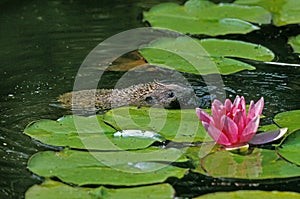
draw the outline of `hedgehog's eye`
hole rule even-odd
[[[169,91],[167,95],[168,98],[173,98],[175,95],[173,91]]]
[[[153,100],[154,99],[150,96],[147,96],[145,99],[146,102],[151,103]]]

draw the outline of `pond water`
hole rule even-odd
[[[50,119],[55,119],[70,113],[64,110],[49,106],[60,94],[72,90],[75,76],[80,65],[89,52],[98,44],[106,38],[123,31],[144,26],[140,19],[142,11],[164,1],[154,0],[145,2],[141,0],[134,1],[110,0],[95,1],[74,0],[64,1],[60,0],[42,1],[33,0],[17,1],[0,1],[0,75],[1,79],[0,90],[0,145],[1,167],[0,198],[23,198],[26,190],[32,185],[43,181],[36,176],[33,176],[26,168],[28,158],[37,151],[46,149],[21,133],[26,125],[32,121],[45,118]],[[249,98],[257,99],[261,96],[265,97],[265,107],[264,114],[271,119],[276,113],[289,110],[300,109],[300,67],[288,66],[278,66],[270,64],[253,63],[258,69],[254,71],[246,71],[223,77],[227,96],[243,95]],[[263,44],[273,50],[278,57],[276,61],[299,64],[300,60],[296,55],[291,53],[291,49],[286,43],[288,36],[300,34],[299,26],[291,26],[279,29],[267,25],[263,30],[244,36],[232,36],[228,37],[242,39]],[[249,188],[249,186],[242,187],[242,183],[225,183],[191,174],[181,182],[173,182],[178,194],[182,196],[186,195],[193,196],[217,190],[231,190]],[[300,179],[292,179],[284,183],[257,185],[261,189],[270,190],[274,189],[299,191]],[[199,76],[184,74],[200,98],[209,95],[202,89],[205,84]],[[111,72],[104,83],[103,87],[110,87],[110,78],[117,79],[121,73]],[[204,106],[210,106],[205,100]]]

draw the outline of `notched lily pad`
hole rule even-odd
[[[142,199],[173,199],[175,192],[171,185],[167,184],[162,184],[132,188],[126,188],[112,189],[101,186],[96,188],[86,188],[70,186],[56,181],[50,180],[46,180],[43,184],[39,185],[35,185],[28,189],[25,195],[25,199],[50,199],[54,198],[75,199],[120,199],[118,198],[127,199],[137,198]]]
[[[201,162],[195,170],[197,172],[218,178],[233,178],[257,180],[266,179],[279,178],[298,177],[300,173],[300,167],[289,163],[281,158],[272,150],[260,149],[256,148],[251,154],[247,155],[242,155],[226,152],[228,151],[219,151],[208,155],[200,161]]]
[[[300,130],[297,130],[297,131],[288,136],[281,145],[276,147],[276,150],[279,154],[281,156],[285,159],[291,162],[300,166],[300,157],[299,153],[300,145]]]

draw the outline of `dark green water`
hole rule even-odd
[[[140,18],[142,11],[162,1],[154,0],[145,2],[141,0],[134,1],[110,0],[84,0],[56,1],[36,0],[12,1],[0,1],[0,125],[0,154],[1,160],[0,165],[0,198],[23,198],[26,190],[32,185],[42,181],[37,177],[32,175],[26,168],[28,158],[37,151],[45,149],[21,133],[29,122],[43,118],[56,119],[68,113],[68,112],[49,106],[62,93],[72,90],[75,76],[80,65],[89,52],[98,44],[105,39],[120,32],[130,29],[144,26]],[[288,110],[300,109],[300,67],[277,66],[257,64],[257,71],[243,72],[223,78],[228,96],[243,95],[252,99],[257,99],[261,96],[265,97],[266,105],[265,114],[271,118],[276,113]],[[300,63],[299,58],[291,53],[290,49],[286,44],[287,36],[300,34],[298,25],[280,30],[269,26],[264,29],[273,36],[265,40],[263,32],[257,32],[241,38],[243,39],[264,44],[276,52],[279,62]],[[229,186],[223,186],[210,179],[206,179],[191,175],[185,179],[186,182],[175,183],[178,194],[194,196],[215,190],[234,190],[240,187],[233,184]],[[272,185],[258,188],[267,189],[290,190],[299,191],[300,179],[293,179],[292,183]],[[190,75],[186,75],[199,97],[208,96],[202,89],[203,83],[200,77]]]

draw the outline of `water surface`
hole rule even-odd
[[[45,148],[21,133],[26,125],[32,121],[45,118],[50,119],[56,119],[70,112],[50,106],[60,94],[72,90],[75,76],[80,65],[89,52],[98,44],[105,39],[120,32],[130,29],[145,26],[141,21],[141,12],[162,1],[156,0],[147,1],[97,0],[43,1],[34,0],[12,1],[0,1],[0,76],[1,80],[0,89],[0,153],[1,159],[0,166],[0,198],[23,198],[26,190],[32,185],[43,181],[36,176],[33,176],[26,168],[28,158],[33,154]],[[233,98],[236,94],[243,95],[251,99],[257,99],[264,95],[266,103],[264,112],[270,118],[276,113],[288,110],[300,109],[300,82],[300,67],[275,66],[258,63],[256,71],[246,71],[223,77],[227,96]],[[264,28],[274,36],[266,40],[261,38],[265,35],[260,32],[254,33],[242,38],[261,43],[272,49],[278,56],[276,61],[294,63],[300,63],[299,57],[291,53],[290,47],[286,44],[287,36],[299,34],[298,28],[293,27],[283,29],[275,34],[276,28]],[[239,186],[232,185],[223,187],[212,180],[191,175],[186,178],[186,183],[177,183],[178,194],[187,195],[192,191],[190,196],[214,190],[239,189]],[[210,105],[209,91],[203,89],[205,84],[199,76],[185,74],[199,98],[202,98],[203,108]],[[285,186],[277,185],[277,189],[298,191],[299,179]],[[110,87],[111,79],[118,79],[121,74],[112,72],[107,74],[103,87]],[[277,35],[277,40],[272,40]],[[193,185],[192,189],[189,183]]]

